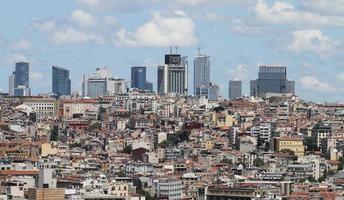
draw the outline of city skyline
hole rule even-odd
[[[336,8],[336,3],[322,2],[321,7],[318,0],[312,5],[309,0],[300,2],[294,1],[280,1],[254,0],[240,1],[234,0],[213,2],[208,0],[185,2],[148,1],[144,3],[134,0],[129,3],[113,0],[105,1],[75,0],[50,3],[38,0],[27,2],[15,0],[0,6],[3,17],[0,24],[3,28],[0,32],[0,46],[2,53],[0,61],[0,71],[1,77],[0,88],[7,93],[8,77],[12,72],[14,63],[22,61],[30,63],[32,79],[30,85],[33,94],[49,92],[51,87],[50,65],[67,66],[72,73],[72,91],[81,91],[82,74],[90,72],[97,67],[108,66],[115,72],[115,76],[130,80],[130,66],[147,66],[147,79],[156,84],[156,67],[163,63],[162,55],[168,53],[169,46],[179,46],[179,52],[189,57],[190,64],[199,46],[212,60],[212,81],[219,85],[221,96],[228,97],[228,80],[243,80],[243,94],[249,94],[249,80],[254,79],[259,65],[281,65],[288,66],[289,78],[298,84],[296,94],[305,99],[320,102],[343,101],[343,63],[340,58],[343,51],[340,36],[343,32],[342,11]],[[152,37],[141,37],[149,27],[154,27]],[[190,66],[189,73],[189,94],[193,90],[192,86],[193,80],[190,76],[193,72]],[[169,34],[163,35],[163,28],[167,28]],[[173,26],[174,23],[182,25],[177,27]],[[179,37],[173,38],[174,33]]]

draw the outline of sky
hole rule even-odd
[[[51,66],[56,65],[70,70],[73,91],[80,91],[82,74],[92,73],[97,67],[110,67],[114,76],[130,80],[130,67],[138,65],[147,65],[147,79],[156,85],[156,67],[164,62],[164,54],[169,53],[169,47],[178,46],[178,53],[189,57],[189,91],[192,91],[193,58],[199,53],[197,49],[201,47],[201,53],[209,55],[211,60],[211,80],[220,86],[220,95],[228,97],[228,80],[243,80],[243,94],[249,94],[249,80],[256,79],[259,65],[276,65],[287,66],[288,78],[296,81],[296,94],[305,100],[319,102],[344,102],[344,28],[344,0],[234,0],[66,0],[50,1],[44,0],[1,0],[0,5],[0,90],[8,92],[8,76],[12,73],[16,62],[25,61],[30,62],[30,86],[34,94],[51,92]]]

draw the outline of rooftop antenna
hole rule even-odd
[[[196,48],[198,49],[198,54],[200,57],[201,53],[201,48],[200,47]]]
[[[176,46],[175,48],[175,52],[177,55],[178,51],[178,46]]]

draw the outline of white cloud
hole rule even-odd
[[[344,14],[344,1],[342,0],[304,0],[300,1],[303,4],[304,8],[305,9],[315,11],[322,13],[333,15],[334,14]]]
[[[344,82],[344,72],[340,72],[342,73],[337,74],[336,79],[341,82]]]
[[[333,93],[343,89],[339,89],[327,83],[321,81],[315,76],[305,76],[300,79],[300,81],[301,85],[305,88],[314,91],[318,92]]]
[[[43,80],[42,79],[46,76],[44,74],[40,72],[30,71],[30,78],[35,81]]]
[[[50,31],[54,29],[55,27],[56,26],[54,21],[50,20],[39,20],[37,19],[33,21],[33,26],[39,30],[42,31]]]
[[[238,65],[237,65],[235,69],[231,70],[230,71],[230,79],[233,80],[241,80],[239,81],[247,80],[247,79],[249,75],[249,69],[247,65],[245,64],[240,64]]]
[[[117,26],[118,24],[117,19],[115,17],[111,16],[106,16],[103,18],[106,25],[111,26]]]
[[[327,15],[323,15],[313,12],[302,10],[298,10],[291,4],[287,2],[280,1],[276,1],[273,5],[269,6],[266,0],[258,0],[254,10],[258,20],[265,23],[276,24],[286,23],[286,24],[306,26],[344,26],[344,17],[338,16]]]
[[[251,35],[259,34],[263,32],[263,27],[256,25],[248,23],[250,22],[245,22],[241,19],[236,19],[232,20],[232,25],[230,26],[230,30],[233,32],[238,34]]]
[[[316,29],[312,30],[298,30],[293,32],[292,35],[292,40],[288,47],[288,49],[294,52],[311,52],[323,55],[327,55],[332,53],[334,48],[336,44],[336,42],[331,40],[328,36],[324,35],[321,30],[317,30]]]
[[[151,1],[144,0],[76,0],[77,4],[81,7],[90,11],[102,11],[106,10],[123,11],[135,11],[142,7],[147,6],[148,3],[151,3]]]
[[[79,44],[90,43],[103,44],[106,42],[104,38],[98,35],[92,33],[88,33],[82,32],[73,28],[69,28],[65,29],[59,30],[53,33],[52,37],[52,41],[56,44]]]
[[[33,49],[33,45],[32,44],[29,40],[25,39],[22,39],[16,42],[12,45],[12,49],[13,49],[17,51],[31,51]]]
[[[186,15],[183,11],[176,11],[172,13],[168,13],[154,12],[152,15],[152,19],[143,25],[139,27],[133,32],[128,32],[127,30],[123,29],[117,32],[116,37],[116,44],[118,45],[130,47],[157,47],[180,46],[192,46],[196,44],[198,40],[195,34],[195,25],[191,18]]]
[[[84,11],[80,9],[76,9],[78,10],[73,11],[71,15],[71,21],[75,23],[82,26],[88,26],[86,27],[92,26],[94,25],[96,20],[95,19],[91,14]]]

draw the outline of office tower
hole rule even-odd
[[[195,57],[194,62],[194,95],[200,95],[200,87],[208,86],[210,82],[210,61],[209,56],[199,54],[199,55]]]
[[[15,86],[14,88],[15,84],[15,73],[14,71],[10,77],[9,75],[9,96],[14,96],[14,90]]]
[[[287,69],[286,67],[274,66],[260,66],[259,69],[258,77],[255,81],[251,81],[251,96],[255,96],[259,97],[266,98],[270,96],[274,96],[284,94],[294,94],[295,92],[295,85],[294,81],[289,81],[287,78]]]
[[[145,90],[146,88],[146,67],[144,66],[136,66],[131,68],[131,88],[135,88]]]
[[[214,83],[210,82],[207,88],[208,88],[208,94],[207,98],[210,100],[217,100],[219,96],[219,86]]]
[[[229,83],[229,92],[228,90],[229,99],[236,99],[241,97],[242,95],[242,81],[238,81],[230,80]]]
[[[145,86],[146,90],[151,91],[153,91],[153,83],[146,81],[146,82]]]
[[[29,88],[29,63],[23,62],[17,62],[15,66],[15,87],[16,89],[19,85],[22,86],[26,86],[24,87]]]
[[[186,55],[182,57],[182,56],[178,54],[167,54],[169,55],[165,55],[165,65],[163,66],[159,66],[158,69],[158,93],[161,94],[170,94],[187,95],[188,93],[188,63]]]
[[[56,66],[52,66],[52,92],[57,95],[70,95],[71,93],[71,81],[69,77],[69,70]]]
[[[95,98],[101,96],[105,96],[107,92],[107,78],[97,77],[89,77],[87,81],[87,96],[91,98]]]
[[[107,81],[107,93],[111,95],[118,94],[122,94],[127,93],[127,81],[124,79],[113,78],[109,78]]]
[[[95,72],[91,75],[83,75],[82,92],[82,96],[85,97],[95,98],[101,96],[117,94],[122,94],[127,92],[127,83],[125,79],[113,78],[111,75],[112,73],[110,69],[106,67],[102,68],[97,68]]]
[[[166,77],[168,76],[164,73],[167,72],[167,66],[165,65],[163,66],[158,66],[157,75],[157,93],[159,94],[163,94],[167,92],[167,89],[165,92],[165,85],[167,85],[167,83],[165,83],[165,77]]]
[[[15,64],[15,70],[9,78],[9,93],[10,95],[21,96],[29,96],[31,95],[31,91],[29,87],[29,63],[23,62],[19,62]]]

